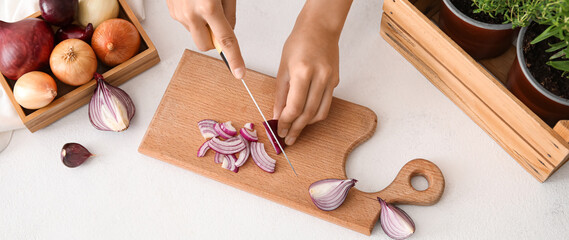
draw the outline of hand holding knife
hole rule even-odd
[[[243,78],[240,78],[241,81],[248,93],[253,102],[261,115],[265,124],[269,127],[269,124],[265,116],[259,106]],[[213,44],[228,68],[230,72],[232,72],[231,68],[223,51],[221,47],[217,42],[213,34],[210,29],[210,33],[212,37]],[[279,141],[276,141],[277,144],[287,161],[291,167],[295,175],[298,176],[288,157],[285,152]],[[274,139],[278,139],[278,137],[272,129],[272,128],[268,127],[269,130]]]

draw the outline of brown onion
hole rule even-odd
[[[131,23],[123,19],[108,19],[102,23],[96,28],[92,38],[92,46],[98,58],[106,65],[111,66],[115,66],[124,62],[134,56],[138,52],[140,44],[140,36],[135,26]]]
[[[58,44],[53,51],[50,58],[50,67],[55,76],[61,81],[69,85],[78,86],[86,83],[90,81],[97,68],[97,59],[95,53],[89,45],[83,41],[78,39],[67,39]]]
[[[13,90],[15,100],[23,107],[29,109],[36,109],[41,108],[49,104],[56,97],[57,93],[57,87],[55,82],[53,78],[49,75],[45,73],[37,71],[33,71],[25,74],[20,77],[16,83]]]

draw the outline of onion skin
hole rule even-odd
[[[280,148],[279,147],[279,143],[283,150],[286,146],[285,141],[284,143],[284,138],[280,137],[277,133],[278,127],[278,120],[272,119],[274,120],[269,120],[265,123],[264,121],[263,124],[264,128],[265,126],[266,133],[268,136],[272,145],[275,150],[277,155],[281,153],[282,152]],[[273,133],[276,135],[277,139],[274,138],[269,129],[269,128],[272,129]]]
[[[65,26],[69,24],[73,21],[78,10],[78,0],[40,0],[39,4],[41,15],[45,20],[51,24],[58,26]]]
[[[140,45],[140,36],[135,26],[127,20],[115,18],[107,20],[102,23],[96,28],[92,38],[92,46],[97,56],[105,65],[113,67],[126,61],[132,57],[138,52]]]
[[[45,73],[37,71],[33,71],[23,75],[16,83],[13,91],[15,100],[23,107],[29,109],[38,109],[43,107],[47,105],[52,102],[57,95],[57,87],[55,82],[53,78],[49,75]]]
[[[55,34],[55,38],[57,42],[60,42],[69,39],[79,39],[87,43],[91,41],[92,36],[94,32],[94,28],[92,24],[90,23],[84,28],[78,25],[73,24],[62,27],[57,30]]]
[[[72,86],[80,86],[90,81],[97,68],[97,61],[95,53],[89,45],[83,41],[78,39],[67,39],[56,46],[53,51],[50,58],[50,67],[55,76],[61,81]]]
[[[8,23],[0,21],[0,72],[10,79],[16,80],[26,73],[37,70],[44,66],[48,63],[51,52],[54,46],[54,35],[50,26],[43,20],[35,18],[31,18],[12,23]]]

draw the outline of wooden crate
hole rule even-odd
[[[503,85],[507,77],[507,73],[515,57],[515,50],[514,46],[506,53],[496,58],[478,62],[474,60],[441,30],[437,27],[438,15],[442,1],[436,0],[384,0],[381,30],[382,37],[396,49],[438,88],[467,114],[514,158],[524,168],[540,182],[544,181],[566,162],[569,156],[569,120],[559,121],[553,129],[546,124],[506,89]]]
[[[54,101],[47,106],[36,110],[30,110],[22,108],[15,100],[12,91],[15,81],[7,79],[0,73],[0,83],[6,92],[18,114],[26,127],[32,132],[36,131],[43,128],[89,102],[96,86],[96,80],[93,80],[81,86],[75,87],[64,84],[57,80],[58,95]],[[103,65],[99,60],[97,72],[102,73],[106,80],[112,85],[117,86],[125,82],[131,78],[157,64],[160,60],[157,50],[128,5],[125,0],[118,0],[120,5],[120,10],[119,17],[127,20],[134,24],[139,32],[142,39],[139,53],[120,65],[111,68]],[[56,79],[50,71],[48,65],[43,71],[51,74]],[[40,17],[40,11],[29,17]]]

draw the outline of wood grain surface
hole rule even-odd
[[[334,211],[321,211],[314,206],[308,194],[309,185],[318,180],[329,178],[346,179],[345,164],[348,154],[358,145],[369,138],[375,131],[377,120],[376,114],[368,108],[339,99],[334,98],[328,118],[324,121],[307,127],[296,143],[285,150],[298,174],[297,178],[282,155],[275,155],[262,126],[262,118],[240,82],[232,77],[222,61],[201,54],[186,50],[168,87],[139,148],[139,152],[190,170],[202,175],[351,229],[369,235],[379,216],[380,206],[376,198],[379,196],[389,202],[423,205],[435,204],[440,198],[444,189],[444,179],[438,167],[429,161],[420,159],[411,161],[403,167],[395,181],[385,189],[376,193],[366,193],[353,188],[343,205]],[[220,122],[232,121],[238,129],[248,122],[253,122],[260,138],[270,156],[277,160],[276,171],[272,174],[264,172],[250,159],[235,173],[222,168],[214,162],[211,149],[202,159],[196,156],[197,149],[204,141],[197,127],[197,122],[203,119],[213,119]],[[274,86],[274,78],[249,70],[245,79],[264,113],[268,116],[272,116],[272,109]],[[415,175],[425,176],[429,183],[429,189],[422,191],[417,191],[411,187],[410,180]]]

